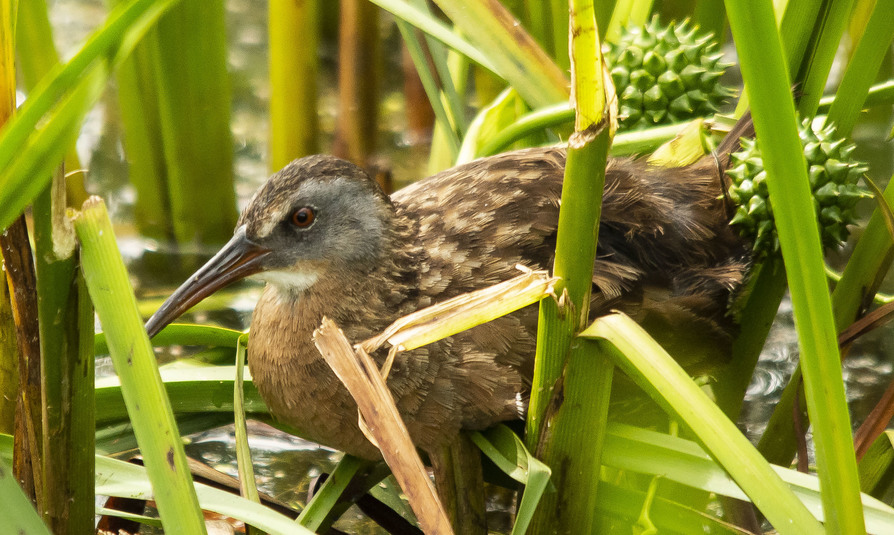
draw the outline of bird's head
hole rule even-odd
[[[179,287],[146,323],[147,332],[152,336],[191,307],[217,290],[235,281],[251,276],[277,286],[284,292],[300,292],[309,288],[330,269],[370,270],[375,267],[388,239],[394,208],[390,200],[362,169],[348,162],[329,156],[311,156],[294,161],[270,178],[255,194],[241,214],[233,237],[217,254]]]

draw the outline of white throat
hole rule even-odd
[[[301,293],[308,289],[317,282],[319,275],[316,271],[297,271],[273,270],[261,272],[251,277],[275,286],[283,293]]]

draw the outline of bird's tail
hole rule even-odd
[[[729,159],[731,154],[737,151],[741,148],[741,138],[747,138],[754,137],[755,133],[754,126],[750,112],[747,112],[740,117],[720,143],[715,151],[717,157],[724,169],[729,165]]]
[[[731,155],[740,149],[742,138],[754,137],[755,133],[751,112],[746,112],[736,122],[712,154],[716,165],[717,175],[725,203],[727,215],[731,218],[734,210],[734,204],[727,194],[732,182],[726,172],[730,164]]]

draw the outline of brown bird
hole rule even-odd
[[[486,287],[517,275],[517,263],[536,270],[551,268],[566,154],[563,148],[536,148],[480,159],[424,179],[388,197],[360,167],[327,155],[297,159],[267,180],[243,211],[232,239],[166,301],[146,325],[151,336],[203,298],[231,282],[250,276],[267,282],[252,318],[248,359],[254,381],[274,417],[300,430],[304,437],[363,458],[376,459],[381,455],[357,427],[357,406],[316,350],[310,337],[325,315],[335,321],[354,342],[369,338],[403,315],[462,293]],[[749,264],[747,249],[729,228],[722,173],[739,136],[751,126],[746,120],[721,144],[716,159],[709,156],[683,169],[655,167],[640,159],[613,159],[608,164],[591,308],[594,316],[616,307],[642,321],[662,323],[696,322],[701,332],[727,333],[731,323],[725,314],[730,295],[740,285]],[[523,416],[532,374],[537,315],[536,306],[397,356],[387,382],[416,445],[429,452],[450,442],[460,429],[478,429]],[[385,353],[373,355],[381,364]]]

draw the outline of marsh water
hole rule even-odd
[[[115,109],[116,101],[112,89],[89,115],[77,147],[84,166],[88,168],[87,189],[105,198],[112,212],[122,251],[134,276],[135,288],[149,310],[189,274],[175,269],[158,270],[158,265],[192,265],[216,252],[212,249],[197,249],[185,253],[194,262],[170,259],[171,247],[140,236],[131,223],[134,192],[128,181],[121,127]],[[232,129],[236,156],[237,193],[241,208],[267,176],[267,3],[248,0],[227,0],[229,55],[229,67],[233,81]],[[289,503],[304,503],[308,481],[322,471],[329,470],[339,458],[338,453],[255,424],[250,440],[260,487],[266,492]],[[789,301],[782,305],[748,392],[740,425],[751,438],[759,437],[797,361],[798,348]],[[853,347],[843,369],[853,416],[864,415],[875,405],[890,380],[894,358],[894,331],[884,327],[860,339]],[[387,72],[379,147],[399,183],[423,177],[428,148],[407,143],[403,121],[399,59],[391,58]],[[68,56],[106,13],[105,2],[94,0],[49,0],[57,47]],[[894,153],[880,142],[890,130],[891,109],[871,113],[854,133],[858,143],[857,157],[870,161],[872,179],[882,187],[894,169]],[[189,437],[188,453],[231,475],[237,472],[231,427],[224,427]],[[221,310],[199,312],[185,319],[198,322],[210,322],[241,329],[247,328],[258,287],[245,284],[228,293]],[[330,142],[335,115],[334,77],[334,45],[324,39],[320,54],[323,61],[322,87],[330,88],[321,98],[319,113],[324,132],[324,151]],[[355,523],[353,512],[341,528],[353,532],[374,532],[375,528],[362,521]],[[381,32],[389,39],[398,39],[393,26],[383,21]],[[108,360],[98,360],[99,374],[114,373]],[[177,358],[175,354],[162,354],[161,359]]]

